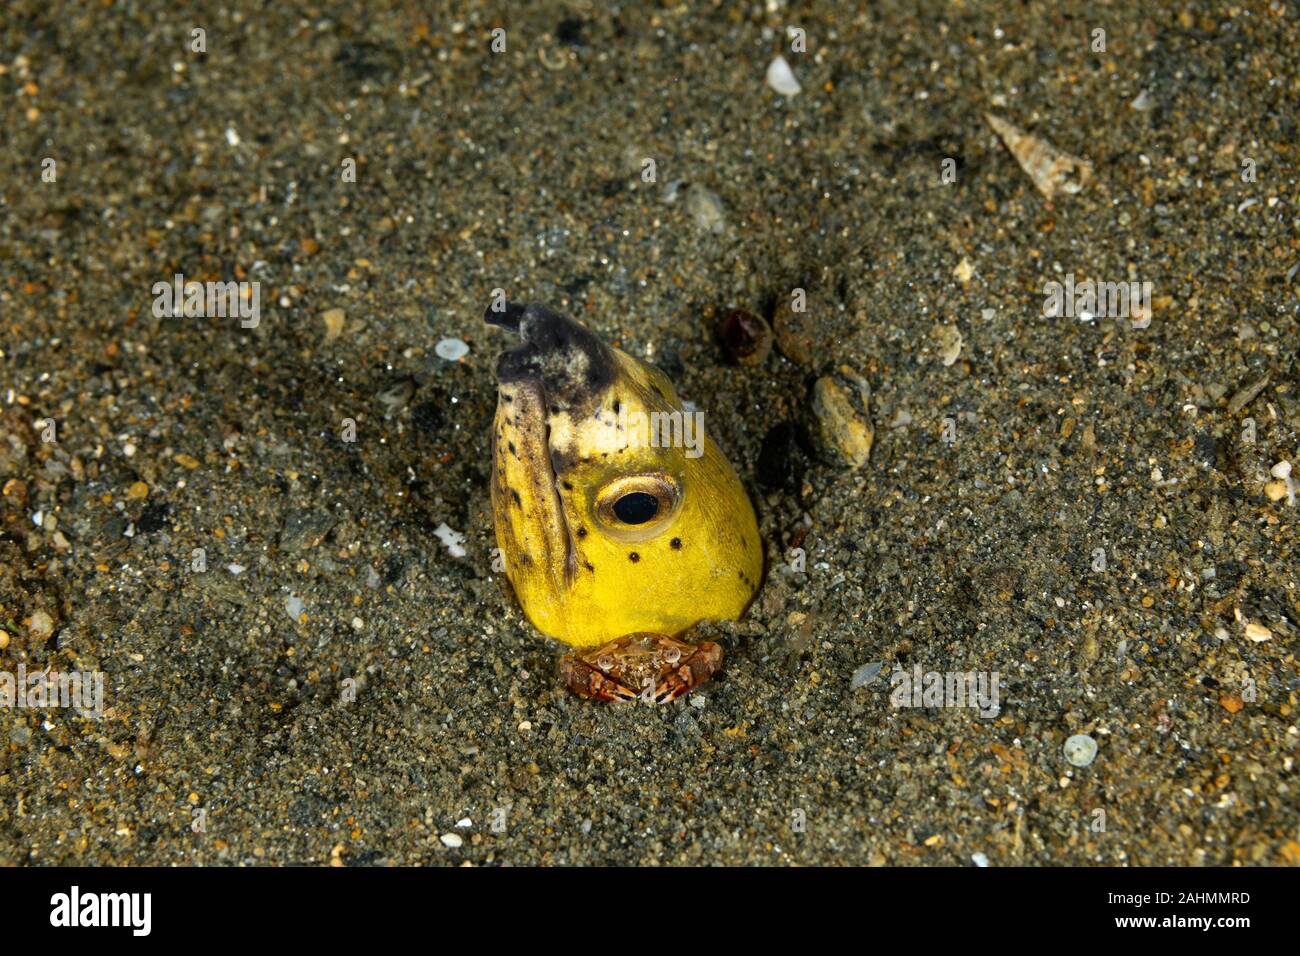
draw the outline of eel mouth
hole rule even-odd
[[[546,569],[555,590],[568,587],[576,574],[576,553],[560,494],[559,481],[552,462],[546,386],[539,379],[529,377],[498,384],[497,453],[494,458],[494,493],[501,495],[501,505],[509,514],[518,552],[527,561]]]

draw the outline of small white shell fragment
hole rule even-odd
[[[441,523],[434,531],[435,536],[445,545],[452,557],[464,557],[467,553],[463,546],[465,535],[453,530],[445,523]]]
[[[1290,507],[1294,507],[1296,503],[1296,485],[1292,475],[1292,464],[1286,460],[1281,460],[1272,466],[1270,473],[1275,480],[1267,483],[1264,488],[1265,493],[1270,501],[1279,501],[1285,496]]]
[[[883,662],[878,661],[865,664],[856,669],[853,674],[850,683],[850,689],[855,690],[873,680],[879,674],[883,667]]]
[[[1156,104],[1149,91],[1144,88],[1129,104],[1130,108],[1136,111],[1148,111],[1154,108]]]
[[[954,269],[952,274],[963,284],[969,283],[974,273],[974,269],[968,257],[963,257]]]
[[[1066,740],[1063,749],[1065,755],[1070,764],[1077,767],[1087,767],[1093,762],[1097,754],[1098,748],[1095,739],[1086,734],[1076,734]]]
[[[1089,161],[1061,151],[1045,140],[1028,133],[1007,121],[991,113],[985,113],[985,119],[1001,139],[1044,197],[1051,201],[1058,193],[1074,194],[1083,190],[1092,177],[1093,167]]]
[[[977,852],[971,855],[971,859],[975,866],[981,868],[987,868],[989,865],[989,858],[982,852]]]
[[[699,184],[692,184],[686,193],[685,204],[687,211],[692,217],[697,227],[703,231],[719,235],[726,230],[725,215],[721,198],[713,191]]]
[[[946,367],[953,366],[960,354],[964,339],[959,329],[954,325],[942,326],[939,338],[942,364]]]
[[[344,329],[346,318],[345,310],[336,307],[323,311],[320,317],[326,329],[326,341],[334,341],[340,336]]]
[[[293,621],[298,621],[305,610],[305,604],[303,600],[295,595],[288,595],[285,600],[284,605],[287,614]]]
[[[465,342],[457,338],[444,338],[435,345],[435,354],[442,359],[449,361],[457,361],[469,353],[469,347]]]
[[[453,833],[445,833],[440,836],[440,841],[447,847],[453,849],[459,848],[463,846],[463,840],[460,835]]]
[[[1271,631],[1266,627],[1256,622],[1248,622],[1245,628],[1245,636],[1253,642],[1260,643],[1270,640],[1272,636]]]
[[[455,826],[461,829],[467,829],[472,827],[472,820],[467,817],[458,820]]]
[[[50,614],[43,610],[37,610],[30,615],[29,628],[30,634],[38,639],[43,640],[51,636],[54,631],[54,623]]]
[[[790,66],[783,56],[779,55],[772,60],[767,69],[766,76],[767,84],[775,91],[783,96],[792,97],[798,95],[801,91],[801,87]]]

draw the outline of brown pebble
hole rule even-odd
[[[15,503],[21,506],[26,502],[28,494],[27,485],[22,479],[12,478],[3,485],[3,495],[8,498],[12,499]]]
[[[1255,399],[1267,386],[1270,380],[1270,375],[1266,374],[1260,378],[1246,385],[1233,395],[1228,402],[1228,411],[1229,415],[1235,415],[1241,411]]]
[[[200,462],[192,456],[184,453],[179,453],[174,456],[174,460],[183,467],[192,470],[196,469],[200,466]]]
[[[774,335],[776,347],[787,359],[807,367],[813,366],[814,343],[809,330],[810,321],[806,313],[795,312],[789,309],[778,309],[773,319]]]
[[[137,481],[130,486],[127,493],[127,497],[132,500],[142,500],[148,497],[149,489],[148,484],[142,481]]]

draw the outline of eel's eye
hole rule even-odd
[[[654,495],[641,491],[633,491],[622,496],[613,503],[612,508],[616,517],[625,524],[634,525],[641,525],[654,518],[659,509],[659,501]]]
[[[623,540],[642,540],[658,532],[675,511],[681,497],[679,486],[675,480],[664,474],[640,474],[617,478],[605,485],[597,495],[595,506],[596,516],[602,525]]]

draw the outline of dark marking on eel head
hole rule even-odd
[[[552,414],[578,412],[585,416],[597,404],[600,395],[616,377],[618,366],[614,352],[595,335],[569,317],[537,304],[506,303],[504,311],[485,310],[484,321],[520,334],[523,344],[500,354],[497,364],[497,380],[502,385],[523,381],[537,382],[543,386]]]
[[[556,449],[552,449],[550,457],[552,468],[557,477],[562,477],[574,466],[575,458],[572,454]]]

